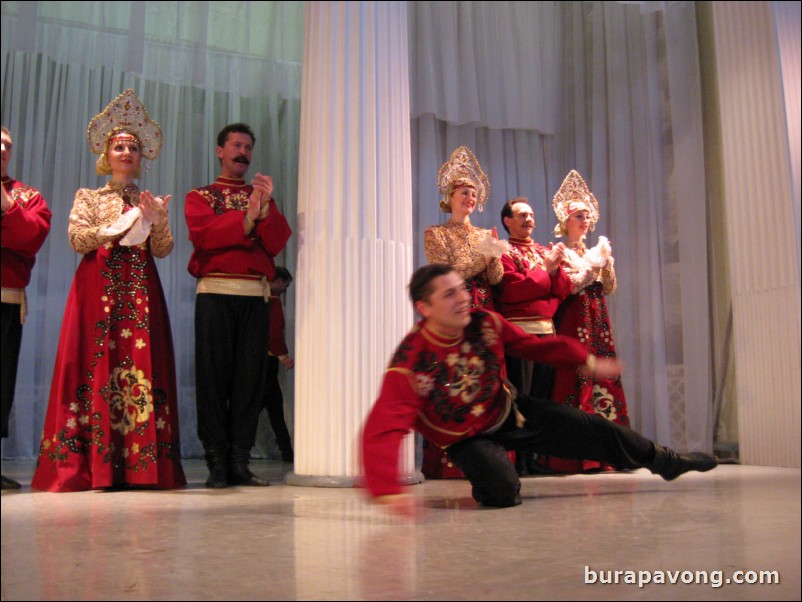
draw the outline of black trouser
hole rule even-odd
[[[20,305],[11,303],[1,303],[2,308],[0,314],[0,345],[2,350],[0,364],[0,418],[1,422],[0,426],[2,438],[8,437],[8,428],[10,412],[13,404],[18,365],[22,336],[22,326],[20,320]]]
[[[556,375],[555,369],[550,365],[531,362],[514,357],[506,356],[506,363],[507,377],[511,384],[515,386],[520,396],[528,396],[541,399],[551,399]],[[524,401],[523,397],[518,401]]]
[[[556,377],[556,369],[550,365],[532,362],[511,356],[506,356],[506,367],[508,380],[517,390],[519,408],[524,415],[528,411],[521,406],[533,398],[551,400]],[[516,454],[516,469],[520,475],[540,472],[534,454],[521,452]],[[555,336],[551,334],[539,335],[538,337]]]
[[[619,425],[594,414],[588,414],[567,405],[533,398],[523,398],[520,406],[525,409],[526,422],[522,428],[516,427],[513,412],[498,432],[466,439],[447,448],[448,457],[462,470],[473,486],[473,496],[477,501],[493,506],[507,507],[520,504],[520,480],[513,464],[506,454],[507,450],[534,452],[568,458],[604,461],[624,469],[647,467],[653,463],[655,452],[654,443],[633,430]]]
[[[284,452],[288,452],[292,450],[291,438],[284,417],[284,401],[282,391],[278,382],[279,361],[278,357],[273,356],[269,356],[267,362],[267,372],[264,401],[264,406],[267,411],[270,423],[276,438],[276,442],[280,450]]]
[[[256,297],[201,293],[196,298],[195,331],[196,392],[198,436],[206,449],[228,445],[250,450],[254,445],[259,414],[262,408],[269,341],[269,317],[263,297]]]

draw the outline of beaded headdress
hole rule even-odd
[[[450,198],[454,190],[464,185],[472,186],[477,191],[478,205],[478,211],[482,211],[489,195],[490,187],[489,180],[471,150],[467,146],[462,146],[453,151],[449,160],[440,167],[437,176],[438,190],[443,197],[440,203],[440,207],[443,212],[451,212]]]
[[[578,211],[583,210],[588,211],[589,231],[593,231],[599,217],[598,202],[582,177],[576,170],[571,170],[566,177],[553,199],[552,204],[558,222],[554,230],[555,236],[559,237],[565,234],[565,224],[570,215]]]
[[[87,129],[87,135],[90,151],[99,155],[104,154],[110,140],[115,134],[123,131],[135,135],[138,139],[141,145],[142,156],[153,161],[159,154],[163,143],[161,129],[157,122],[150,119],[144,106],[133,90],[127,89],[113,100],[105,109],[91,120]]]

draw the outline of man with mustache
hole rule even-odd
[[[516,197],[506,202],[501,211],[502,224],[509,235],[510,250],[500,257],[504,272],[502,281],[493,288],[495,307],[499,313],[528,333],[543,337],[553,336],[556,332],[553,319],[560,303],[566,299],[572,290],[572,283],[560,266],[564,253],[564,245],[559,243],[551,248],[542,246],[531,238],[536,225],[534,213],[526,197]],[[548,364],[531,362],[514,357],[507,357],[506,364],[508,379],[523,395],[541,399],[551,399],[554,380],[554,368]],[[536,474],[541,471],[533,458],[525,458],[523,454],[518,454],[516,465],[519,475]]]
[[[198,279],[195,316],[196,360],[196,392],[198,435],[203,444],[210,473],[205,485],[210,488],[223,488],[229,485],[268,486],[269,482],[251,473],[248,467],[264,393],[269,342],[269,316],[270,282],[275,272],[274,258],[284,247],[291,234],[290,227],[272,197],[273,187],[272,177],[257,173],[250,185],[243,180],[252,160],[255,137],[250,127],[242,122],[225,126],[218,135],[216,153],[221,165],[221,174],[211,185],[193,190],[186,195],[185,214],[194,251],[188,266],[189,273]]]

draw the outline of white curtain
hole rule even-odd
[[[536,215],[535,239],[544,244],[554,240],[551,199],[568,171],[574,167],[585,177],[601,205],[601,218],[590,243],[600,234],[610,237],[616,259],[618,290],[609,300],[615,342],[626,367],[623,380],[633,426],[662,443],[682,449],[712,450],[712,406],[707,276],[704,159],[701,117],[701,92],[693,3],[540,2],[536,3],[456,2],[411,2],[409,11],[414,195],[418,201],[415,218],[416,266],[426,262],[420,238],[425,226],[446,221],[437,206],[436,171],[454,148],[464,143],[475,151],[493,185],[487,209],[471,219],[477,225],[502,229],[499,212],[506,199],[527,195]]]
[[[800,19],[802,15],[802,2],[771,2],[777,31],[786,109],[786,118],[788,131],[792,182],[791,181],[793,203],[792,208],[796,242],[797,275],[802,274],[800,261],[802,252],[802,157],[800,153],[800,145],[802,141],[802,125],[800,117],[800,107],[802,103],[802,86],[800,82],[802,71],[800,40]]]
[[[409,2],[414,11],[409,20],[410,57],[417,67],[411,85],[411,109],[413,118],[430,112],[448,123],[481,125],[494,129],[533,129],[546,134],[554,133],[558,113],[559,85],[558,39],[559,33],[559,3],[551,2]]]
[[[139,186],[173,196],[169,213],[176,244],[170,256],[157,262],[170,313],[176,354],[182,451],[184,457],[199,457],[202,452],[196,433],[194,370],[194,279],[186,272],[191,249],[183,213],[184,197],[189,190],[212,182],[220,170],[214,154],[217,132],[228,123],[240,120],[251,124],[257,139],[250,176],[259,171],[274,176],[275,197],[295,230],[304,2],[2,2],[2,123],[11,129],[15,144],[9,174],[41,190],[53,213],[51,233],[38,256],[28,291],[31,313],[24,329],[19,373],[9,438],[3,441],[3,457],[33,458],[38,450],[66,296],[80,258],[68,245],[66,231],[74,194],[79,187],[100,187],[104,180],[94,174],[94,158],[87,149],[86,130],[89,120],[126,87],[134,89],[163,130],[165,143],[160,156],[144,173]],[[276,260],[295,272],[295,239]],[[287,296],[288,342],[292,345],[294,293],[291,286]],[[292,400],[292,377],[283,380],[287,399]],[[271,442],[264,429],[260,443],[268,454]]]

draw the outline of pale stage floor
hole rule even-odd
[[[2,600],[10,600],[628,600],[800,600],[800,469],[724,465],[707,474],[688,474],[669,484],[645,470],[628,473],[562,477],[530,477],[522,479],[523,506],[503,510],[479,508],[471,498],[466,480],[432,481],[411,488],[429,510],[417,523],[398,520],[367,500],[362,489],[309,488],[282,484],[289,465],[271,461],[253,461],[254,471],[272,479],[270,488],[204,489],[206,470],[200,460],[184,461],[190,485],[179,491],[101,491],[61,494],[30,491],[31,461],[3,461],[3,473],[23,482],[22,491],[2,493]]]

